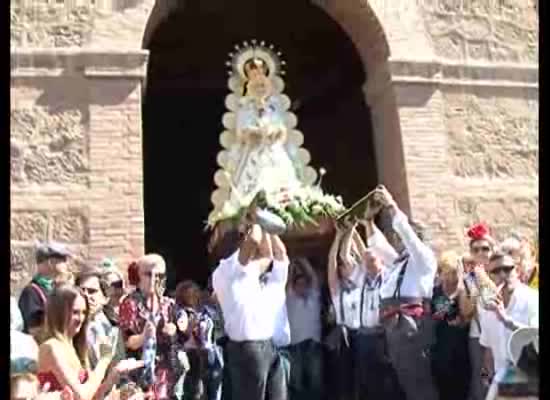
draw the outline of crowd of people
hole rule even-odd
[[[224,254],[204,289],[192,281],[179,282],[173,297],[166,296],[166,264],[158,254],[148,254],[129,264],[126,277],[113,261],[107,259],[95,266],[86,266],[72,276],[67,262],[71,255],[60,243],[43,243],[36,250],[37,273],[11,305],[11,399],[135,400],[142,399],[167,400],[304,400],[311,399],[482,400],[496,371],[508,367],[507,340],[513,332],[523,326],[538,327],[538,256],[527,239],[516,234],[499,243],[481,223],[468,230],[468,247],[463,253],[450,250],[434,252],[424,239],[422,227],[409,220],[384,187],[378,188],[389,223],[378,226],[375,219],[339,222],[325,266],[304,258],[289,258],[284,241],[252,220],[244,219],[235,231],[222,239]]]

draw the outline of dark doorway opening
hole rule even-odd
[[[349,205],[377,184],[377,175],[370,112],[365,102],[362,89],[367,73],[354,45],[339,25],[318,7],[302,0],[280,0],[276,2],[263,2],[248,0],[220,0],[213,2],[187,0],[184,8],[175,10],[158,26],[146,47],[150,50],[147,85],[143,106],[143,137],[145,228],[146,251],[162,253],[168,264],[168,287],[172,289],[179,280],[193,279],[204,285],[213,266],[208,265],[207,249],[208,233],[204,231],[205,222],[211,209],[210,195],[214,189],[213,176],[217,168],[216,157],[221,148],[218,137],[223,130],[221,119],[225,111],[224,100],[228,93],[226,61],[227,55],[236,43],[253,38],[275,44],[283,53],[286,61],[285,92],[291,99],[298,118],[298,127],[305,135],[305,147],[312,155],[311,165],[316,168],[323,167],[328,171],[322,186],[329,192],[341,195]]]

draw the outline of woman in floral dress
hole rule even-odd
[[[129,278],[137,283],[137,289],[127,296],[120,306],[119,325],[125,340],[128,356],[144,360],[146,364],[145,368],[132,376],[132,380],[140,386],[143,391],[147,393],[149,399],[160,400],[175,399],[173,389],[181,371],[177,357],[175,342],[177,329],[174,316],[174,303],[172,299],[164,296],[166,264],[162,257],[154,254],[141,257],[129,272]]]

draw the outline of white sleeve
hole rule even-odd
[[[528,305],[528,327],[539,328],[539,301],[538,292],[534,291],[531,293]]]
[[[283,261],[273,260],[273,265],[271,273],[269,276],[269,283],[274,283],[279,284],[286,285],[288,277],[289,263],[288,257]]]
[[[390,244],[387,240],[383,233],[374,225],[373,227],[374,231],[372,235],[368,237],[367,241],[367,245],[374,251],[377,256],[381,258],[384,265],[392,265],[398,256],[398,255],[394,248]]]
[[[392,225],[394,229],[400,237],[404,245],[411,256],[419,261],[413,264],[417,266],[423,270],[423,272],[430,272],[435,273],[437,270],[437,261],[433,252],[427,245],[420,240],[410,225],[407,217],[401,210],[397,209],[393,221]]]
[[[277,318],[273,341],[277,347],[284,347],[289,345],[291,339],[290,326],[287,313],[286,304],[282,304],[284,305],[280,308],[277,314]]]
[[[223,296],[224,290],[225,285],[229,282],[234,272],[235,267],[233,262],[238,259],[238,249],[233,255],[226,259],[221,260],[218,265],[218,266],[214,271],[212,277],[212,283],[214,291],[218,297]]]
[[[482,308],[478,306],[478,316],[480,324],[481,330],[479,340],[481,346],[488,348],[490,343],[490,339],[488,336],[488,330],[486,326],[487,323],[485,313],[487,311],[480,309]]]

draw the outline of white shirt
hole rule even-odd
[[[261,272],[258,264],[252,260],[246,267],[241,265],[238,260],[239,250],[228,258],[221,260],[213,275],[213,287],[224,315],[225,331],[229,338],[234,341],[257,340],[269,340],[275,336],[278,323],[282,320],[283,306],[286,300],[285,287],[288,275],[288,259],[281,261],[274,260],[272,270],[269,274],[265,284],[260,284],[260,276]]]
[[[380,325],[380,287],[383,279],[383,275],[381,272],[378,276],[371,280],[370,280],[365,273],[365,278],[362,289],[363,291],[363,300],[361,321],[363,327],[371,328]]]
[[[409,259],[402,283],[400,293],[401,297],[409,297],[432,298],[434,281],[437,270],[437,260],[432,250],[419,239],[411,227],[405,214],[401,210],[397,210],[392,223],[393,228],[399,236],[409,255]],[[380,294],[382,299],[392,298],[395,292],[398,278],[401,268],[404,263],[403,261],[396,262],[398,255],[394,248],[391,246],[383,234],[375,225],[374,227],[374,234],[367,239],[369,245],[387,267],[380,290]]]
[[[343,325],[351,329],[359,329],[361,325],[360,316],[361,290],[361,286],[357,285],[351,290],[343,290],[339,284],[338,286],[337,291],[332,300],[334,306],[336,318],[336,323],[339,325]]]
[[[509,338],[513,332],[504,326],[494,312],[483,309],[480,309],[480,319],[481,327],[480,344],[485,347],[489,348],[493,355],[495,372],[507,366],[508,354],[507,348]],[[513,291],[510,302],[506,308],[506,314],[517,323],[532,327],[538,327],[539,321],[539,300],[537,291],[521,283]]]
[[[32,360],[36,362],[38,361],[38,354],[39,350],[38,345],[32,336],[16,330],[10,330],[10,360],[15,360],[21,358]]]
[[[286,302],[291,335],[291,344],[296,344],[304,341],[310,339],[320,342],[321,332],[321,294],[319,288],[314,283],[305,298],[296,294],[291,287],[287,292],[287,297]]]
[[[21,312],[19,308],[17,299],[10,295],[10,330],[23,331],[23,318]]]
[[[288,346],[291,342],[291,331],[286,304],[283,303],[279,309],[276,320],[275,331],[273,338],[274,345],[278,347],[283,347]]]

